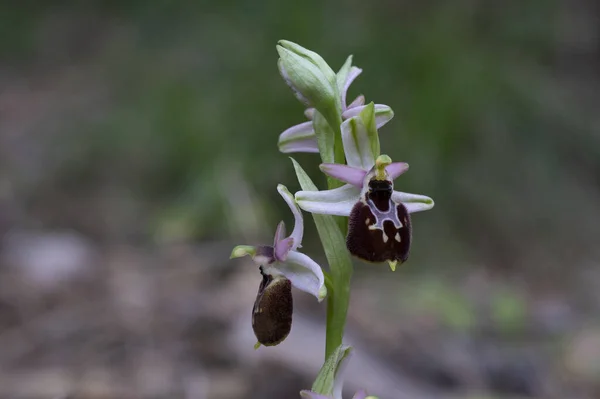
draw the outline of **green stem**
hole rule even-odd
[[[326,342],[325,359],[332,355],[337,348],[342,345],[350,297],[350,288],[352,272],[351,264],[342,260],[338,262],[330,262],[330,286],[328,290],[326,328]],[[340,127],[342,120],[340,114],[334,124],[330,124],[334,131],[334,162],[340,164],[345,164],[345,155],[344,153]],[[345,237],[347,230],[347,217],[335,217],[336,223],[341,233]],[[331,189],[339,187],[343,184],[335,179],[328,180],[328,188]]]
[[[326,347],[325,359],[332,355],[343,342],[344,333],[350,297],[350,287],[352,271],[352,262],[349,253],[346,248],[345,241],[348,221],[346,217],[312,214],[329,264],[329,278],[326,282],[328,291],[327,300]],[[341,165],[346,163],[341,133],[341,103],[334,107],[320,110],[322,118],[316,113],[313,125],[319,144],[322,162],[334,162]],[[294,166],[303,190],[316,190],[318,189],[298,164],[294,160]],[[342,186],[343,182],[328,177],[327,183],[329,190]],[[328,145],[327,139],[331,140],[331,134],[333,134],[333,160]]]
[[[350,296],[350,287],[351,273],[343,273],[334,278],[335,271],[340,265],[330,264],[332,280],[332,287],[328,287],[329,293],[327,301],[326,339],[325,360],[343,343],[343,339]]]

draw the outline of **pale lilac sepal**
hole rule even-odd
[[[314,138],[310,138],[298,141],[288,142],[279,145],[279,151],[283,153],[319,153],[318,145],[316,137]]]
[[[301,152],[309,152],[318,153],[319,151],[315,133],[313,127],[312,121],[307,121],[291,127],[282,132],[279,137],[278,144],[279,150],[284,153]]]

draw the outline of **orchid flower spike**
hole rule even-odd
[[[259,267],[263,279],[260,285],[253,312],[253,328],[260,343],[267,346],[279,344],[287,335],[291,327],[291,314],[292,310],[291,287],[295,287],[316,297],[319,302],[325,298],[327,292],[324,282],[324,275],[320,266],[308,256],[298,251],[301,246],[303,235],[303,219],[301,211],[295,201],[293,196],[285,186],[280,184],[276,189],[287,203],[295,218],[295,223],[292,233],[286,237],[285,225],[283,221],[279,223],[276,230],[273,245],[252,246],[242,245],[236,246],[233,250],[230,258],[237,258],[249,255]]]
[[[284,153],[304,152],[313,153],[319,152],[315,130],[313,126],[313,118],[316,111],[314,107],[310,107],[305,110],[305,116],[310,120],[291,127],[280,134],[278,144],[280,151]],[[365,97],[361,94],[348,105],[346,101],[347,92],[350,86],[357,77],[362,73],[362,69],[352,65],[352,56],[349,56],[345,63],[336,75],[338,89],[340,96],[342,118],[345,120],[358,115],[365,107]],[[382,127],[393,118],[394,114],[392,110],[389,106],[381,104],[375,104],[375,119],[377,128]]]
[[[342,399],[342,392],[346,369],[353,353],[352,347],[342,345],[326,360],[319,373],[311,390],[302,390],[300,393],[301,398],[308,399]],[[353,397],[353,399],[377,399],[376,397],[368,396],[365,390],[359,390]]]
[[[393,190],[393,181],[408,170],[408,163],[394,162],[386,155],[380,155],[380,148],[374,113],[374,107],[372,102],[358,115],[343,122],[341,127],[344,150],[348,165],[334,164],[321,164],[320,169],[327,175],[347,183],[339,188],[321,191],[300,191],[295,194],[295,198],[300,208],[311,213],[350,216],[347,246],[351,253],[366,261],[375,262],[388,261],[393,271],[398,262],[403,262],[407,259],[410,246],[411,228],[409,214],[430,209],[434,206],[433,200],[427,196],[402,192]]]

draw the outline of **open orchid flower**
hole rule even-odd
[[[286,187],[280,184],[277,189],[290,208],[295,218],[295,224],[291,235],[286,237],[284,221],[280,222],[276,230],[273,245],[251,246],[241,245],[234,248],[230,258],[236,258],[249,255],[259,267],[262,278],[252,312],[252,326],[258,342],[254,348],[258,348],[261,344],[267,346],[275,346],[282,342],[288,335],[291,329],[293,308],[292,286],[315,296],[319,302],[323,300],[327,293],[324,281],[324,275],[320,266],[309,257],[297,251],[301,245],[303,234],[303,219],[302,214],[293,197]]]
[[[302,390],[299,395],[305,399],[342,399],[342,391],[345,374],[348,364],[353,353],[352,347],[342,345],[328,358],[321,369],[317,378],[311,390]],[[360,389],[353,397],[353,399],[378,399],[367,395],[366,391]]]
[[[278,144],[280,152],[287,153],[301,152],[318,153],[319,151],[313,123],[313,117],[315,112],[315,108],[307,108],[304,115],[310,120],[291,127],[280,134]],[[342,117],[345,120],[358,115],[365,107],[365,97],[361,94],[349,104],[346,103],[346,97],[348,89],[354,80],[362,73],[362,69],[351,65],[352,57],[350,56],[337,75],[339,92],[341,97]],[[380,128],[393,118],[394,114],[392,110],[389,106],[381,104],[375,104],[375,120],[377,128]]]
[[[283,221],[277,226],[273,246],[251,246],[241,245],[234,248],[230,258],[237,258],[249,255],[257,265],[262,266],[262,273],[273,277],[282,276],[289,280],[292,286],[315,296],[319,301],[323,300],[327,292],[324,282],[324,275],[320,266],[308,256],[296,250],[301,247],[303,235],[303,219],[302,214],[295,201],[293,196],[284,185],[279,184],[277,189],[290,208],[295,218],[295,224],[291,235],[286,237],[285,226]]]
[[[402,192],[393,190],[393,181],[408,170],[408,164],[400,162],[392,162],[388,155],[379,155],[380,149],[378,135],[374,119],[374,107],[371,102],[359,115],[344,121],[341,127],[344,150],[348,165],[334,164],[321,164],[320,168],[326,175],[347,183],[342,187],[321,191],[298,191],[295,197],[300,208],[311,213],[350,216],[347,246],[351,253],[366,261],[375,262],[388,261],[393,271],[397,262],[403,262],[407,259],[410,246],[411,230],[409,214],[430,209],[434,206],[433,200],[427,196]]]

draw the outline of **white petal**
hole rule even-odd
[[[278,191],[288,205],[294,216],[295,220],[294,227],[292,232],[290,236],[293,240],[293,244],[291,248],[293,250],[301,247],[301,244],[303,236],[303,218],[302,213],[297,204],[293,195],[289,191],[286,186],[280,184],[276,187]]]
[[[275,268],[289,280],[290,280],[293,286],[314,296],[320,301],[326,296],[326,289],[324,283],[324,276],[321,267],[308,256],[296,251],[289,251],[286,262],[279,262],[274,265]]]
[[[434,207],[434,201],[429,197],[423,195],[407,193],[396,191],[394,191],[392,195],[392,200],[403,203],[406,207],[408,212],[412,213],[429,210]]]
[[[343,216],[349,216],[353,207],[358,200],[360,194],[360,190],[349,184],[343,186],[332,190],[314,191],[300,191],[295,194],[296,201],[300,208],[308,212],[320,214],[325,214]]]

